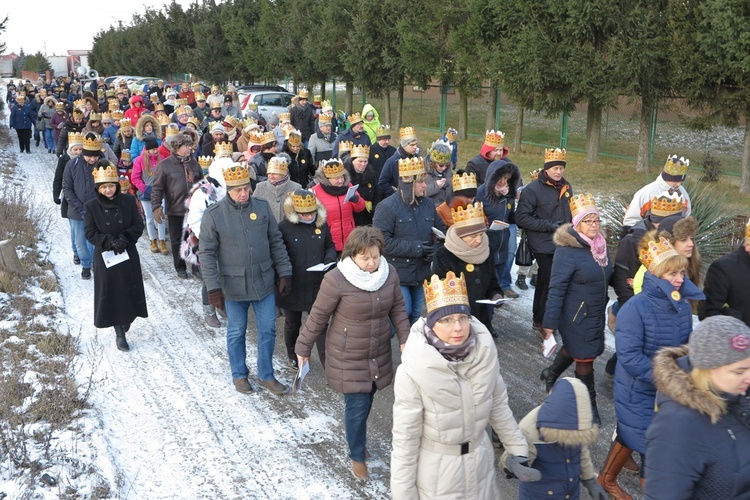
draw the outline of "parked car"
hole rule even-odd
[[[130,82],[128,86],[132,94],[137,90],[140,90],[147,93],[151,81],[156,82],[161,78],[157,77],[139,77],[136,81]]]
[[[120,82],[124,80],[128,85],[132,82],[141,78],[143,77],[137,76],[119,76],[113,79],[111,83],[114,87],[118,87]]]
[[[244,86],[237,89],[240,100],[240,108],[244,115],[247,111],[247,107],[250,102],[254,102],[258,104],[258,114],[267,121],[273,113],[279,114],[287,111],[294,94],[281,87],[275,86],[271,87],[249,86]]]

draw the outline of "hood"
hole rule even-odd
[[[587,243],[579,237],[577,233],[573,227],[572,223],[567,223],[560,226],[555,232],[553,236],[553,241],[556,246],[563,247],[582,248],[590,246]]]
[[[300,222],[299,216],[294,208],[292,195],[294,191],[290,191],[284,201],[283,206],[284,215],[289,222],[293,224],[299,224]],[[317,215],[313,226],[317,228],[322,228],[325,223],[326,225],[327,213],[325,207],[316,196],[316,211]]]
[[[597,441],[599,434],[599,426],[593,423],[592,408],[588,391],[585,385],[579,380],[575,378],[566,377],[558,380],[540,407],[537,417],[537,426],[541,435],[546,442],[556,442],[562,445],[575,446],[590,445]]]
[[[54,108],[57,103],[57,100],[53,97],[51,96],[47,96],[49,97],[45,98],[44,103],[49,107],[50,107]]]
[[[666,279],[660,279],[647,271],[644,276],[642,292],[652,296],[661,296],[665,297],[672,303],[676,302],[672,296],[674,288]],[[679,291],[681,296],[678,300],[688,299],[691,300],[705,300],[705,294],[685,275],[683,283]]]
[[[220,185],[226,188],[226,182],[224,178],[223,172],[224,168],[232,166],[235,163],[229,158],[221,158],[214,161],[209,167],[207,175],[218,181]]]
[[[143,99],[140,95],[136,95],[132,97],[131,97],[129,101],[132,104],[136,103],[134,102],[139,102],[142,104],[144,103]]]
[[[503,159],[493,161],[488,166],[484,184],[487,197],[491,200],[500,198],[494,194],[494,187],[500,178],[506,175],[509,175],[508,183],[509,193],[502,198],[515,199],[516,195],[516,190],[519,183],[520,175],[520,169],[513,163]]]
[[[372,112],[374,116],[373,121],[374,122],[380,121],[379,120],[379,114],[375,108],[370,104],[368,103],[364,105],[361,116],[363,120],[363,123],[368,123],[365,118],[366,115],[370,112]]]
[[[157,137],[159,137],[160,126],[156,118],[149,114],[143,114],[138,120],[135,129],[135,134],[137,138],[141,141],[143,141],[144,135],[144,128],[146,123],[151,123],[153,127],[154,135]]]
[[[653,374],[655,385],[659,393],[657,397],[657,406],[667,398],[672,400],[679,404],[709,417],[712,423],[716,423],[722,415],[726,414],[726,407],[722,404],[722,400],[712,393],[708,393],[696,387],[689,374],[692,370],[692,366],[689,361],[689,347],[685,345],[680,347],[665,348],[659,351],[653,361]]]

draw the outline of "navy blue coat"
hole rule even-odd
[[[667,280],[658,278],[647,272],[644,277],[643,290],[625,303],[617,315],[616,336],[617,363],[614,385],[614,395],[619,434],[629,448],[640,453],[646,452],[646,430],[653,419],[656,390],[653,379],[652,359],[662,347],[678,347],[687,342],[692,329],[692,309],[688,300],[703,300],[704,294],[686,277],[678,295],[673,295],[674,288]]]
[[[332,146],[332,157],[337,158],[339,157],[339,146],[340,142],[345,141],[351,142],[355,145],[371,145],[371,141],[367,133],[364,131],[355,136],[350,127],[338,135]]]
[[[525,229],[531,249],[534,254],[545,254],[550,255],[555,253],[555,245],[553,241],[553,235],[556,229],[556,222],[569,223],[572,219],[569,203],[570,199],[573,194],[569,184],[559,191],[539,178],[530,183],[522,190],[516,210],[516,223],[519,228]]]
[[[571,357],[579,359],[593,359],[604,351],[605,308],[608,302],[608,289],[613,269],[611,255],[605,267],[600,266],[593,257],[588,243],[584,241],[569,223],[558,228],[554,236],[557,249],[554,253],[549,290],[543,324],[543,328],[557,329],[562,337],[563,344]]]
[[[488,166],[485,183],[479,186],[475,200],[482,201],[485,215],[490,224],[494,219],[511,224],[515,222],[515,207],[516,187],[519,181],[520,174],[518,168],[513,164],[505,160],[496,160]],[[509,230],[487,231],[491,250],[501,255],[507,250],[509,234]],[[509,174],[508,184],[509,190],[506,196],[495,196],[494,187],[501,177]]]
[[[68,204],[67,215],[69,219],[81,221],[84,221],[85,204],[96,197],[96,192],[93,175],[92,176],[93,167],[84,160],[82,153],[69,161],[64,168],[63,175],[63,185],[62,183],[63,194]]]
[[[378,184],[379,191],[382,199],[388,197],[395,192],[394,188],[398,188],[399,176],[398,160],[406,158],[411,158],[415,155],[409,155],[399,146],[394,154],[392,155],[386,160],[379,177]]]
[[[22,130],[31,129],[36,119],[36,114],[29,103],[22,106],[17,104],[12,106],[11,110],[9,126],[17,130]]]

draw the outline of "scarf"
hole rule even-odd
[[[269,181],[271,185],[277,187],[285,183],[290,179],[289,174],[277,181]]]
[[[309,221],[304,220],[301,218],[299,218],[299,223],[303,224],[307,224],[310,225],[316,222],[317,217],[317,213],[314,213],[314,214],[313,218]]]
[[[170,153],[174,160],[182,165],[185,172],[186,181],[188,186],[192,186],[194,182],[194,173],[190,167],[190,163],[192,160],[192,156],[189,155],[184,157],[178,155],[174,152]]]
[[[380,263],[378,269],[371,273],[361,270],[350,256],[339,261],[337,266],[347,281],[354,286],[359,289],[370,292],[376,291],[380,289],[388,278],[389,272],[389,266],[385,258],[381,254]]]
[[[476,344],[476,335],[474,329],[470,327],[470,331],[469,336],[463,344],[459,345],[451,345],[439,339],[431,328],[426,325],[424,327],[424,333],[428,343],[434,347],[447,361],[463,361],[469,354]]]
[[[486,232],[482,234],[482,240],[480,244],[477,248],[472,248],[463,240],[457,234],[455,226],[453,225],[447,230],[445,242],[445,248],[458,258],[465,262],[472,264],[483,264],[489,257],[489,241]]]
[[[349,185],[338,186],[328,185],[320,183],[321,188],[328,194],[332,196],[344,196],[347,192],[349,188]]]
[[[583,240],[589,244],[591,253],[596,262],[602,267],[607,266],[608,262],[607,248],[606,241],[602,234],[598,232],[594,239],[591,239],[581,233],[577,233]]]
[[[547,174],[547,170],[542,170],[539,174],[539,178],[545,183],[553,187],[560,192],[564,186],[568,184],[566,180],[562,178],[558,181],[552,180]]]

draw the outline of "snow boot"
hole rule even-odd
[[[537,274],[532,274],[530,281],[530,285],[533,287],[536,287],[537,285]]]
[[[115,325],[114,327],[116,334],[116,345],[118,349],[123,352],[127,352],[130,350],[125,335],[124,329],[122,325]]]
[[[528,285],[526,283],[526,279],[524,275],[520,274],[519,273],[515,285],[521,290],[526,290],[528,289]]]
[[[159,240],[158,243],[159,247],[159,251],[164,255],[168,255],[170,252],[169,248],[167,247],[166,242],[165,240]]]
[[[582,381],[586,386],[588,390],[591,403],[592,407],[592,419],[595,424],[601,425],[601,419],[598,410],[596,402],[596,397],[595,380],[593,370],[592,373],[587,375],[583,375],[575,374],[575,377]]]
[[[155,239],[150,241],[150,251],[153,253],[158,253],[159,251],[158,241]]]
[[[540,376],[540,380],[544,381],[545,383],[546,392],[549,393],[556,381],[574,361],[573,358],[563,354],[561,350],[559,350],[555,358],[550,366],[542,370]]]
[[[221,323],[217,317],[216,310],[213,306],[209,305],[203,305],[204,314],[204,318],[206,323],[209,327],[217,328],[221,326]]]
[[[609,452],[604,465],[598,476],[597,481],[607,493],[611,495],[614,500],[632,500],[632,497],[624,490],[620,486],[617,482],[617,477],[623,466],[631,456],[632,450],[612,440]]]

